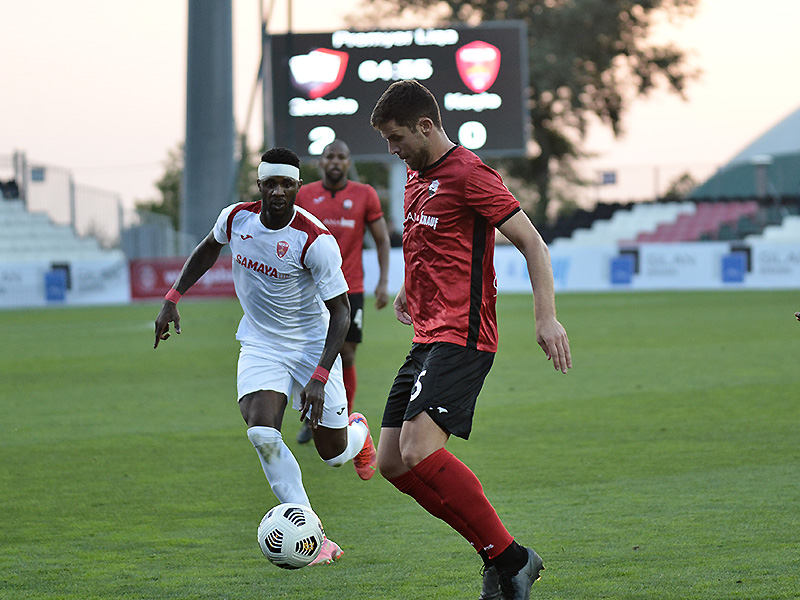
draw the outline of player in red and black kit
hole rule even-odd
[[[493,259],[495,227],[525,256],[533,290],[537,341],[557,370],[566,373],[572,364],[567,333],[556,318],[553,277],[547,246],[498,175],[470,151],[450,141],[442,127],[438,104],[430,91],[415,80],[394,82],[382,95],[372,112],[371,123],[388,143],[388,151],[407,162],[408,174],[404,197],[403,251],[405,267],[405,281],[393,304],[398,320],[415,327],[412,348],[393,383],[385,409],[378,451],[378,467],[382,475],[399,490],[413,497],[426,511],[448,523],[474,547],[485,561],[481,599],[528,600],[533,582],[537,580],[544,564],[536,552],[518,544],[505,528],[472,471],[444,447],[451,434],[466,439],[470,433],[476,400],[497,351],[496,286]]]
[[[335,140],[324,148],[319,160],[319,168],[322,175],[322,180],[303,185],[297,195],[296,204],[312,213],[326,225],[338,242],[343,260],[342,269],[349,287],[348,296],[351,308],[351,325],[341,350],[344,377],[349,413],[352,413],[357,384],[355,360],[357,347],[363,338],[364,276],[362,254],[365,231],[369,230],[375,242],[379,269],[379,277],[375,290],[375,306],[379,310],[389,302],[387,290],[390,244],[388,231],[377,192],[369,185],[349,180],[348,175],[351,164],[350,150],[342,140]],[[307,443],[311,438],[308,422],[304,423],[296,438],[299,443]]]

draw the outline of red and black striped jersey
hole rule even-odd
[[[437,162],[421,171],[408,171],[404,200],[403,249],[405,267],[405,287],[409,311],[414,325],[414,342],[426,343],[442,341],[492,352],[497,351],[496,282],[493,262],[495,229],[520,209],[519,203],[508,190],[497,172],[484,164],[476,154],[457,145]]]

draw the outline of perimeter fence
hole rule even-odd
[[[0,154],[0,182],[4,199],[21,199],[30,213],[45,213],[54,224],[71,226],[79,237],[95,237],[105,249],[119,247],[121,233],[125,227],[123,210],[120,195],[114,192],[76,183],[71,171],[66,168],[30,160],[21,151],[10,155]]]

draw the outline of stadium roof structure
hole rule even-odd
[[[747,146],[706,181],[692,191],[690,198],[732,198],[751,197],[771,198],[800,195],[800,107]]]

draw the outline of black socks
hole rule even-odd
[[[515,574],[527,564],[528,560],[528,553],[524,547],[520,545],[515,540],[491,562],[501,571],[511,572]]]

